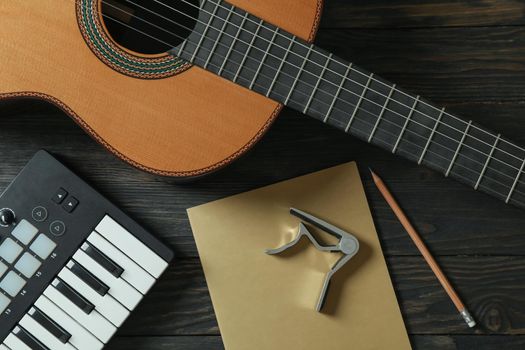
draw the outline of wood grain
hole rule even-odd
[[[524,298],[525,218],[522,212],[429,171],[360,142],[287,109],[258,146],[232,166],[198,182],[183,184],[136,170],[107,152],[61,112],[43,103],[24,102],[0,104],[0,188],[4,188],[38,148],[47,148],[172,247],[179,256],[178,260],[113,341],[109,349],[223,349],[221,339],[185,212],[188,207],[352,160],[359,161],[376,223],[414,349],[434,350],[525,349],[525,302]],[[524,14],[519,0],[435,0],[365,1],[327,0],[325,16],[318,43],[437,102],[446,104],[452,111],[488,126],[525,145],[524,105],[525,101],[525,53]],[[381,199],[365,172],[369,164],[381,173],[449,278],[482,326],[473,332],[466,328],[402,228]],[[440,4],[451,5],[468,11],[433,10]]]
[[[440,257],[439,262],[443,269],[464,299],[479,324],[474,330],[466,327],[463,320],[431,271],[425,263],[422,257],[392,257],[387,259],[408,330],[413,335],[449,334],[464,335],[525,335],[525,314],[522,307],[525,302],[525,257],[465,257]],[[119,336],[166,336],[219,335],[219,330],[216,322],[202,269],[198,258],[179,260],[153,289],[136,311],[119,331]]]
[[[402,28],[455,27],[521,25],[525,24],[525,2],[518,0],[492,0],[488,1],[480,0],[463,1],[447,0],[398,0],[394,2],[387,0],[334,0],[327,1],[325,13],[322,23],[323,28]]]
[[[265,97],[226,81],[202,69],[193,67],[175,76],[164,79],[141,79],[131,78],[108,67],[93,54],[81,35],[75,11],[75,1],[35,0],[24,2],[7,0],[0,2],[0,12],[4,19],[0,24],[0,36],[5,39],[0,42],[0,98],[18,98],[36,94],[59,105],[94,138],[112,152],[138,167],[158,174],[185,177],[196,177],[222,168],[251,148],[269,127],[282,107]],[[249,1],[245,0],[233,0],[232,4],[251,10],[263,18],[274,23],[306,40],[314,38],[320,14],[320,0],[299,0],[283,3],[278,0]],[[297,14],[291,20],[289,13]]]

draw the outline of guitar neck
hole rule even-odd
[[[172,53],[190,62],[222,77],[292,108],[372,144],[424,165],[509,203],[525,208],[525,178],[523,174],[525,163],[525,150],[500,136],[468,121],[463,120],[419,97],[401,90],[395,85],[250,14],[227,3],[209,0],[203,1],[199,20],[191,36],[179,46],[173,49]]]

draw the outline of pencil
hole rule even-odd
[[[419,250],[446,292],[449,296],[463,318],[470,328],[474,327],[476,323],[457,294],[454,289],[433,257],[422,240],[420,236],[410,222],[380,177],[370,169],[374,182],[380,192],[388,204]]]

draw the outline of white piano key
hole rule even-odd
[[[143,296],[135,289],[125,281],[123,279],[117,278],[110,273],[82,250],[79,250],[73,255],[73,259],[80,264],[109,287],[108,293],[125,306],[129,310],[133,310],[141,300]]]
[[[11,333],[4,341],[5,344],[12,350],[33,350],[23,342],[15,335]]]
[[[114,299],[111,295],[107,294],[104,297],[99,294],[67,268],[63,268],[58,275],[61,279],[75,289],[80,294],[94,305],[96,310],[112,323],[118,327],[120,327],[129,314],[129,311],[121,304]],[[73,265],[70,261],[66,266]]]
[[[121,278],[125,280],[143,294],[146,294],[156,281],[153,277],[117,248],[110,243],[97,232],[93,232],[88,238],[89,242],[103,253],[110,258],[117,264],[124,269]]]
[[[41,295],[34,305],[71,335],[69,342],[76,348],[80,350],[98,350],[103,348],[103,343],[90,333],[69,315],[44,295]]]
[[[98,311],[94,310],[89,314],[87,314],[83,311],[51,285],[47,287],[43,294],[56,305],[60,307],[64,312],[84,327],[98,339],[104,343],[107,343],[116,331],[118,329],[101,315]]]
[[[156,278],[158,278],[169,264],[149,248],[110,217],[106,215],[102,221],[98,225],[95,230],[99,233],[115,246],[117,247],[138,264]]]
[[[20,321],[19,324],[44,345],[49,348],[55,350],[76,350],[72,345],[68,343],[64,344],[29,315],[25,315]]]
[[[6,345],[2,344],[0,344],[0,350],[10,350]]]

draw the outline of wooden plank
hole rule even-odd
[[[316,41],[320,46],[365,68],[415,93],[439,103],[450,103],[524,100],[525,91],[522,87],[525,74],[522,64],[525,59],[525,27],[484,27],[480,28],[403,29],[377,30],[334,30],[326,29],[320,31]]]
[[[250,153],[231,167],[210,177],[191,184],[177,185],[171,179],[157,177],[137,170],[118,160],[93,141],[66,116],[41,104],[23,102],[1,106],[0,148],[2,163],[0,170],[0,188],[5,187],[38,149],[45,148],[55,153],[97,188],[154,233],[170,244],[179,256],[198,256],[185,211],[186,208],[355,159],[360,164],[385,250],[388,255],[409,255],[417,252],[403,230],[373,187],[366,172],[369,165],[375,168],[390,186],[432,250],[436,255],[476,254],[525,255],[525,242],[523,230],[525,219],[522,212],[426,169],[400,159],[291,111],[286,111],[259,145]],[[525,125],[522,121],[523,107],[521,103],[465,103],[451,108],[525,144]]]
[[[408,330],[411,334],[451,334],[468,335],[479,334],[502,335],[525,335],[525,314],[522,309],[525,302],[525,257],[439,257],[437,260],[480,325],[474,329],[468,328],[422,258],[417,257],[392,257],[387,259],[402,311]],[[118,333],[124,336],[163,335],[220,335],[216,321],[199,259],[180,259],[174,264]]]
[[[473,336],[469,335],[465,336],[432,335],[418,335],[410,337],[414,349],[437,350],[458,350],[463,349],[492,350],[496,348],[503,348],[506,350],[522,350],[525,346],[525,336],[491,336],[479,335]],[[104,349],[111,350],[145,349],[152,350],[178,349],[199,350],[216,350],[225,349],[220,336],[180,336],[156,337],[152,336],[148,337],[124,337],[118,336]]]
[[[453,336],[443,335],[427,335],[423,336],[418,335],[410,337],[414,349],[437,350],[460,350],[465,349],[488,350],[500,349],[511,350],[522,350],[525,346],[525,337],[521,336],[498,336],[476,335],[457,335]]]
[[[157,337],[153,336],[145,337],[125,337],[117,336],[103,349],[108,350],[126,350],[133,349],[138,350],[142,349],[153,350],[171,350],[175,349],[194,350],[217,350],[224,349],[221,337],[219,336],[181,336]]]
[[[359,0],[355,1],[339,0],[330,0],[325,2],[325,9],[322,24],[323,28],[383,28],[416,27],[483,26],[519,25],[525,24],[525,4],[519,0],[462,0],[458,1],[452,0],[402,0],[393,2],[388,0]]]

